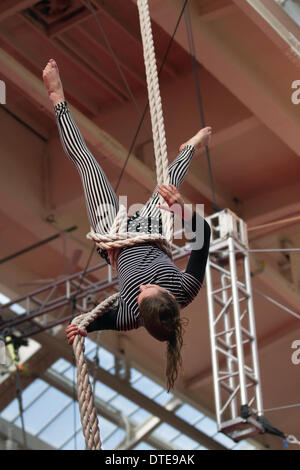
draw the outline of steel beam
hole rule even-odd
[[[22,429],[13,424],[1,417],[0,418],[0,435],[4,438],[8,438],[9,441],[12,441],[18,444],[18,449],[24,449],[23,444],[23,440]],[[54,450],[56,449],[45,442],[38,438],[27,432],[26,433],[26,438],[27,446],[26,450]],[[4,450],[9,450],[7,449],[1,449]]]

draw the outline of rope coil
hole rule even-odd
[[[151,120],[154,144],[154,149],[156,165],[157,185],[169,184],[168,165],[168,158],[163,116],[154,46],[148,0],[138,0],[138,6],[146,72]],[[154,234],[140,233],[130,233],[126,231],[127,219],[126,209],[121,205],[109,234],[99,234],[92,230],[87,234],[87,238],[94,241],[99,248],[107,250],[115,248],[121,248],[151,241],[156,243],[172,260],[172,253],[170,243],[173,237],[173,223],[172,214],[161,210],[163,236]],[[77,366],[77,377],[78,399],[82,426],[87,450],[101,450],[101,443],[98,420],[91,386],[84,354],[84,337],[76,335],[73,344],[73,349]],[[117,301],[119,294],[118,292],[101,303],[90,312],[86,314],[81,314],[73,319],[72,324],[76,324],[79,329],[85,329],[90,323],[110,309]],[[160,206],[164,202],[160,195]]]
[[[172,250],[169,241],[163,236],[159,234],[155,234],[131,232],[126,232],[125,230],[127,222],[127,215],[125,207],[121,205],[112,227],[108,234],[101,234],[96,232],[92,229],[87,235],[87,239],[94,241],[97,247],[105,250],[109,250],[115,248],[122,248],[148,242],[155,242],[172,260]]]

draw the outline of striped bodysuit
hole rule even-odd
[[[119,281],[120,296],[118,306],[97,319],[87,327],[87,331],[107,329],[127,330],[137,328],[141,325],[137,300],[140,284],[156,284],[166,289],[174,295],[181,308],[187,306],[196,296],[201,288],[204,277],[209,247],[210,229],[206,221],[194,212],[191,229],[202,236],[201,248],[192,250],[185,272],[181,272],[164,252],[154,243],[145,243],[131,247],[123,248],[120,252],[117,266]],[[88,149],[79,130],[71,116],[67,103],[64,101],[55,106],[54,110],[63,147],[65,151],[75,165],[80,175],[83,186],[88,217],[91,226],[96,232],[103,233],[108,232],[119,209],[118,199],[101,167]],[[153,233],[161,233],[161,221],[160,210],[156,207],[159,201],[156,187],[153,194],[140,211],[127,220],[127,231]],[[185,177],[194,153],[194,147],[187,145],[169,166],[169,173],[170,183],[179,188]],[[106,250],[98,250],[99,254],[109,262]]]

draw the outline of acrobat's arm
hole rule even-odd
[[[86,327],[86,331],[89,333],[94,331],[103,330],[116,330],[116,321],[118,310],[118,306],[116,306],[116,307],[108,311],[104,314],[98,317],[91,323]]]
[[[203,283],[207,261],[209,251],[211,231],[210,227],[206,220],[199,215],[198,213],[194,212],[192,220],[188,223],[189,227],[187,227],[188,232],[196,233],[196,235],[191,241],[192,249],[190,257],[185,272],[192,275],[202,283]]]
[[[87,329],[79,329],[76,324],[69,324],[66,328],[66,334],[69,345],[72,345],[74,341],[75,335],[87,336],[87,333],[99,330],[116,330],[116,319],[118,310],[118,306],[98,317],[85,328]]]

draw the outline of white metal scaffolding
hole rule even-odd
[[[254,436],[259,433],[263,432],[263,428],[253,417],[256,413],[259,417],[263,411],[254,313],[252,296],[250,267],[248,255],[247,225],[231,211],[227,209],[205,219],[211,226],[212,235],[209,258],[207,263],[206,278],[209,318],[213,375],[217,424],[220,431],[228,435],[236,441]]]

